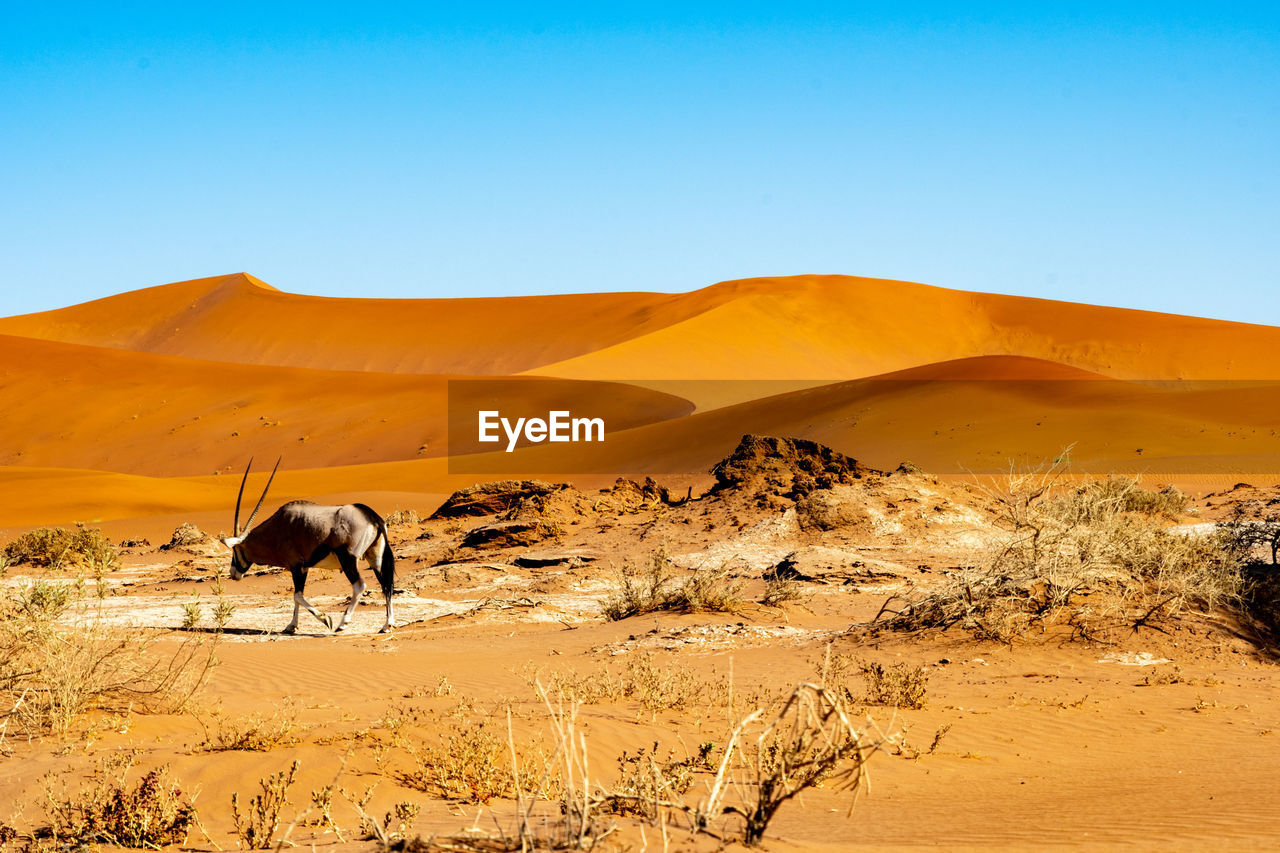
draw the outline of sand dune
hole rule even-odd
[[[733,378],[802,380],[855,378],[973,356],[1018,355],[1062,363],[1120,379],[1276,378],[1280,372],[1262,353],[1280,344],[1280,330],[1269,327],[1019,297],[963,292],[911,283],[836,276],[801,276],[724,283],[700,292],[718,297],[716,306],[687,319],[591,353],[533,370],[544,375],[642,380],[659,379]]]
[[[0,431],[0,464],[82,468],[160,476],[193,475],[240,469],[249,455],[270,458],[283,454],[291,468],[310,468],[445,455],[447,376],[360,373],[224,363],[12,337],[0,335],[0,405],[7,413]],[[519,409],[523,393],[572,409],[590,408],[620,426],[686,414],[691,407],[683,400],[639,387],[574,381],[524,381],[515,389],[505,386],[507,403]],[[483,391],[486,386],[465,385],[470,392]]]
[[[76,469],[145,476],[114,501],[104,480],[82,495],[68,478],[23,476],[24,499],[10,502],[0,525],[34,523],[43,518],[115,518],[209,508],[208,492],[163,480],[238,472],[250,454],[266,461],[283,454],[295,494],[446,493],[451,485],[513,473],[539,473],[553,478],[628,473],[702,473],[747,431],[816,438],[881,468],[908,459],[935,471],[986,470],[1058,454],[1067,444],[1089,470],[1143,470],[1185,474],[1280,470],[1273,425],[1279,412],[1268,353],[1280,346],[1280,328],[957,291],[910,283],[840,276],[802,276],[726,282],[686,294],[627,293],[497,299],[374,300],[317,298],[281,292],[244,273],[153,287],[49,312],[0,319],[0,464],[7,484],[23,469]],[[600,447],[543,446],[455,459],[452,473],[441,457],[447,452],[447,390],[449,377],[516,375],[468,390],[529,414],[552,403],[607,418],[611,439]],[[1169,387],[1131,380],[1227,380]],[[486,449],[460,439],[454,452]]]
[[[0,333],[212,360],[341,370],[495,375],[528,371],[563,377],[603,379],[729,379],[840,380],[973,356],[1020,355],[1055,361],[1119,378],[1273,378],[1278,372],[1262,354],[1280,345],[1280,330],[1261,326],[1009,296],[963,292],[913,283],[843,276],[804,276],[734,280],[685,294],[617,293],[486,299],[334,299],[283,293],[244,273],[153,287],[53,311],[0,319]]]
[[[1017,357],[989,357],[953,361],[772,396],[620,432],[602,447],[531,446],[515,452],[453,461],[476,473],[614,471],[653,475],[707,471],[745,432],[816,439],[877,468],[889,469],[906,460],[936,473],[991,472],[1006,470],[1010,461],[1029,466],[1060,456],[1067,447],[1076,466],[1086,472],[1231,473],[1280,470],[1280,440],[1273,425],[1280,419],[1280,383],[1254,382],[1141,383],[1115,380],[1053,362]]]
[[[0,319],[0,333],[75,343],[219,361],[328,369],[404,373],[502,375],[578,356],[679,321],[700,310],[710,297],[698,294],[621,293],[491,299],[337,299],[283,293],[244,273],[153,287],[53,311]]]

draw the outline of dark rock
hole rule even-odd
[[[431,515],[431,519],[453,518],[491,515],[507,512],[516,508],[524,501],[541,497],[570,488],[570,484],[565,483],[553,484],[538,480],[506,480],[480,484],[456,491]]]
[[[542,538],[539,523],[531,521],[507,521],[479,526],[469,531],[461,543],[461,547],[509,547],[534,544]]]
[[[595,555],[578,553],[528,553],[515,558],[512,562],[519,567],[528,568],[542,568],[556,566],[578,567],[588,562],[594,562],[599,558]]]

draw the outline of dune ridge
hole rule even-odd
[[[328,298],[282,292],[243,272],[152,287],[55,310],[0,319],[1,334],[221,361],[378,372],[494,375],[527,372],[573,378],[614,379],[716,378],[848,379],[971,356],[1020,355],[1060,362],[1118,378],[1165,379],[1213,378],[1268,379],[1280,372],[1257,353],[1280,344],[1280,330],[1265,326],[1021,297],[959,291],[909,282],[826,274],[727,281],[687,293],[608,293],[493,298],[407,299]]]

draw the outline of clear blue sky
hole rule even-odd
[[[1,0],[0,43],[0,315],[43,309],[164,282],[244,270],[286,290],[329,295],[402,296],[491,295],[608,290],[689,290],[732,277],[815,272],[902,278],[946,286],[1280,323],[1280,4],[1076,3],[1047,11],[1039,4],[883,4],[698,6],[682,4],[499,5],[429,12],[407,3],[47,4]]]

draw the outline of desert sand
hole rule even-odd
[[[204,851],[236,845],[229,798],[254,794],[259,778],[301,764],[283,824],[296,818],[351,754],[340,784],[379,817],[401,801],[418,806],[406,837],[510,827],[517,804],[502,796],[482,804],[413,788],[413,749],[455,726],[488,725],[506,743],[508,707],[515,737],[547,745],[546,718],[532,683],[572,672],[602,683],[642,658],[720,692],[654,712],[633,695],[611,695],[583,706],[581,720],[601,785],[615,781],[619,757],[643,747],[688,757],[704,741],[721,744],[749,704],[819,678],[830,655],[909,666],[928,675],[928,701],[919,710],[870,705],[871,783],[847,817],[848,797],[821,786],[783,807],[765,835],[767,849],[937,848],[1258,849],[1276,845],[1280,677],[1265,643],[1221,614],[1192,615],[1089,643],[1054,633],[1011,645],[949,631],[921,636],[857,631],[890,596],[924,588],[985,559],[999,532],[986,482],[1011,466],[1034,466],[1070,450],[1069,480],[1121,472],[1189,493],[1188,512],[1169,522],[1193,529],[1245,505],[1260,518],[1280,492],[1280,370],[1273,365],[1280,329],[843,276],[802,276],[726,282],[687,294],[623,293],[501,299],[340,300],[284,293],[245,273],[153,287],[40,314],[0,318],[0,546],[36,526],[87,522],[124,547],[95,612],[106,624],[150,638],[157,656],[199,640],[219,659],[193,709],[149,713],[89,712],[67,732],[0,740],[0,820],[25,832],[40,824],[46,777],[81,782],[104,755],[137,749],[139,768],[163,766],[197,794],[202,825],[185,844]],[[292,609],[287,572],[263,571],[223,590],[234,611],[223,631],[183,624],[185,602],[211,607],[230,558],[212,536],[227,533],[245,462],[256,459],[245,500],[255,500],[272,461],[284,457],[264,512],[289,499],[369,503],[393,523],[400,629],[379,636],[382,602],[373,580],[348,632],[335,637],[304,613],[299,635],[280,635]],[[718,486],[710,470],[748,434],[815,440],[878,472],[842,493],[839,523],[814,525],[802,493]],[[479,396],[479,378],[497,383],[512,408],[560,405],[605,417],[611,431],[604,445],[526,445],[510,455],[459,440],[449,453],[448,384]],[[601,615],[623,564],[641,565],[660,548],[681,578],[709,565],[727,566],[743,601],[729,613],[656,613],[612,621]],[[456,489],[511,478],[538,478],[564,488],[479,515],[429,518]],[[717,849],[719,839],[615,815],[617,849]],[[352,806],[336,799],[339,830],[300,822],[289,840],[326,849],[373,849]],[[285,733],[263,751],[214,748],[219,721],[242,725],[256,715]],[[766,574],[795,554],[806,567],[798,600],[762,605]],[[350,588],[335,571],[314,571],[307,594],[321,610],[337,614]],[[0,580],[11,593],[34,578],[66,580],[68,573],[13,565]],[[212,535],[161,550],[184,521]],[[517,525],[488,541],[468,538],[493,525]],[[731,839],[733,819],[722,819],[715,832]]]

